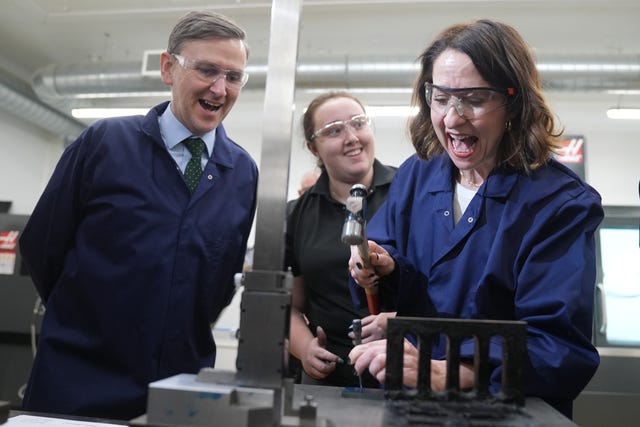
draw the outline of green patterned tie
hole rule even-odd
[[[206,148],[205,143],[199,138],[190,138],[183,141],[184,144],[190,152],[192,156],[185,169],[184,176],[189,190],[193,193],[199,182],[202,172],[201,162],[202,154]]]

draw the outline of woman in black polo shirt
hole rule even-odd
[[[364,342],[381,338],[383,320],[393,313],[394,307],[382,307],[383,313],[375,317],[370,316],[366,308],[356,308],[351,298],[348,285],[349,277],[347,266],[351,249],[340,240],[345,218],[345,203],[353,184],[363,184],[368,188],[366,217],[368,221],[386,198],[396,168],[383,165],[375,157],[375,138],[363,104],[354,96],[345,92],[331,92],[318,97],[311,102],[302,118],[302,123],[306,146],[316,158],[322,172],[316,183],[293,203],[287,220],[286,247],[286,263],[294,275],[290,330],[290,353],[301,361],[303,369],[302,383],[338,386],[359,386],[359,380],[352,367],[344,362],[353,344],[347,332],[352,320],[362,318]],[[368,374],[363,380],[363,386],[376,387],[380,384]]]

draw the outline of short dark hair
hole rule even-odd
[[[547,162],[557,145],[557,140],[563,130],[557,130],[553,115],[543,96],[541,80],[531,51],[519,33],[512,27],[506,24],[482,18],[473,22],[453,25],[441,32],[420,56],[421,70],[415,82],[412,98],[412,105],[419,107],[419,113],[409,121],[409,132],[414,146],[419,157],[427,159],[444,151],[435,133],[431,119],[424,88],[425,83],[433,83],[433,66],[436,59],[448,48],[467,54],[479,73],[491,86],[505,89],[514,88],[515,96],[511,97],[506,106],[510,123],[509,129],[505,132],[499,148],[498,165],[508,165],[519,171],[530,171]]]
[[[229,18],[223,15],[214,12],[206,11],[192,11],[182,16],[174,27],[169,37],[167,52],[172,53],[179,54],[182,49],[185,42],[196,39],[200,40],[212,38],[237,39],[243,42],[248,57],[249,53],[249,49],[245,40],[246,36],[245,31]]]

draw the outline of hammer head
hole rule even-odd
[[[364,241],[365,231],[365,225],[364,206],[365,206],[367,190],[365,186],[361,184],[355,184],[350,190],[350,195],[346,202],[346,219],[343,227],[341,239],[344,244],[351,245],[359,245]]]

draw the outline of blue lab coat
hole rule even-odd
[[[37,352],[23,405],[26,410],[112,418],[129,419],[146,412],[147,386],[149,382],[181,373],[197,373],[200,368],[214,366],[216,351],[210,327],[234,294],[234,274],[241,271],[247,243],[256,207],[257,167],[248,153],[228,138],[221,124],[217,129],[213,153],[192,197],[177,165],[167,150],[160,135],[158,117],[168,106],[163,102],[144,116],[103,120],[89,127],[64,152],[20,239],[21,252],[36,287],[46,306]]]
[[[528,175],[504,169],[496,169],[478,190],[456,226],[453,217],[453,194],[457,169],[445,154],[424,162],[414,155],[399,168],[386,201],[368,225],[369,238],[383,245],[397,261],[397,268],[392,280],[382,280],[381,297],[398,298],[398,316],[445,317],[472,319],[520,320],[527,322],[528,365],[525,370],[525,393],[543,398],[567,415],[571,414],[571,402],[589,381],[599,364],[599,357],[591,342],[596,266],[594,232],[604,216],[599,194],[563,165],[554,160]],[[444,358],[447,344],[442,340],[433,349],[434,358]],[[496,391],[500,382],[501,369],[497,367],[492,374],[492,391]],[[491,346],[491,356],[498,364],[501,357],[500,343]],[[462,357],[471,357],[474,349],[469,341],[461,347]]]

